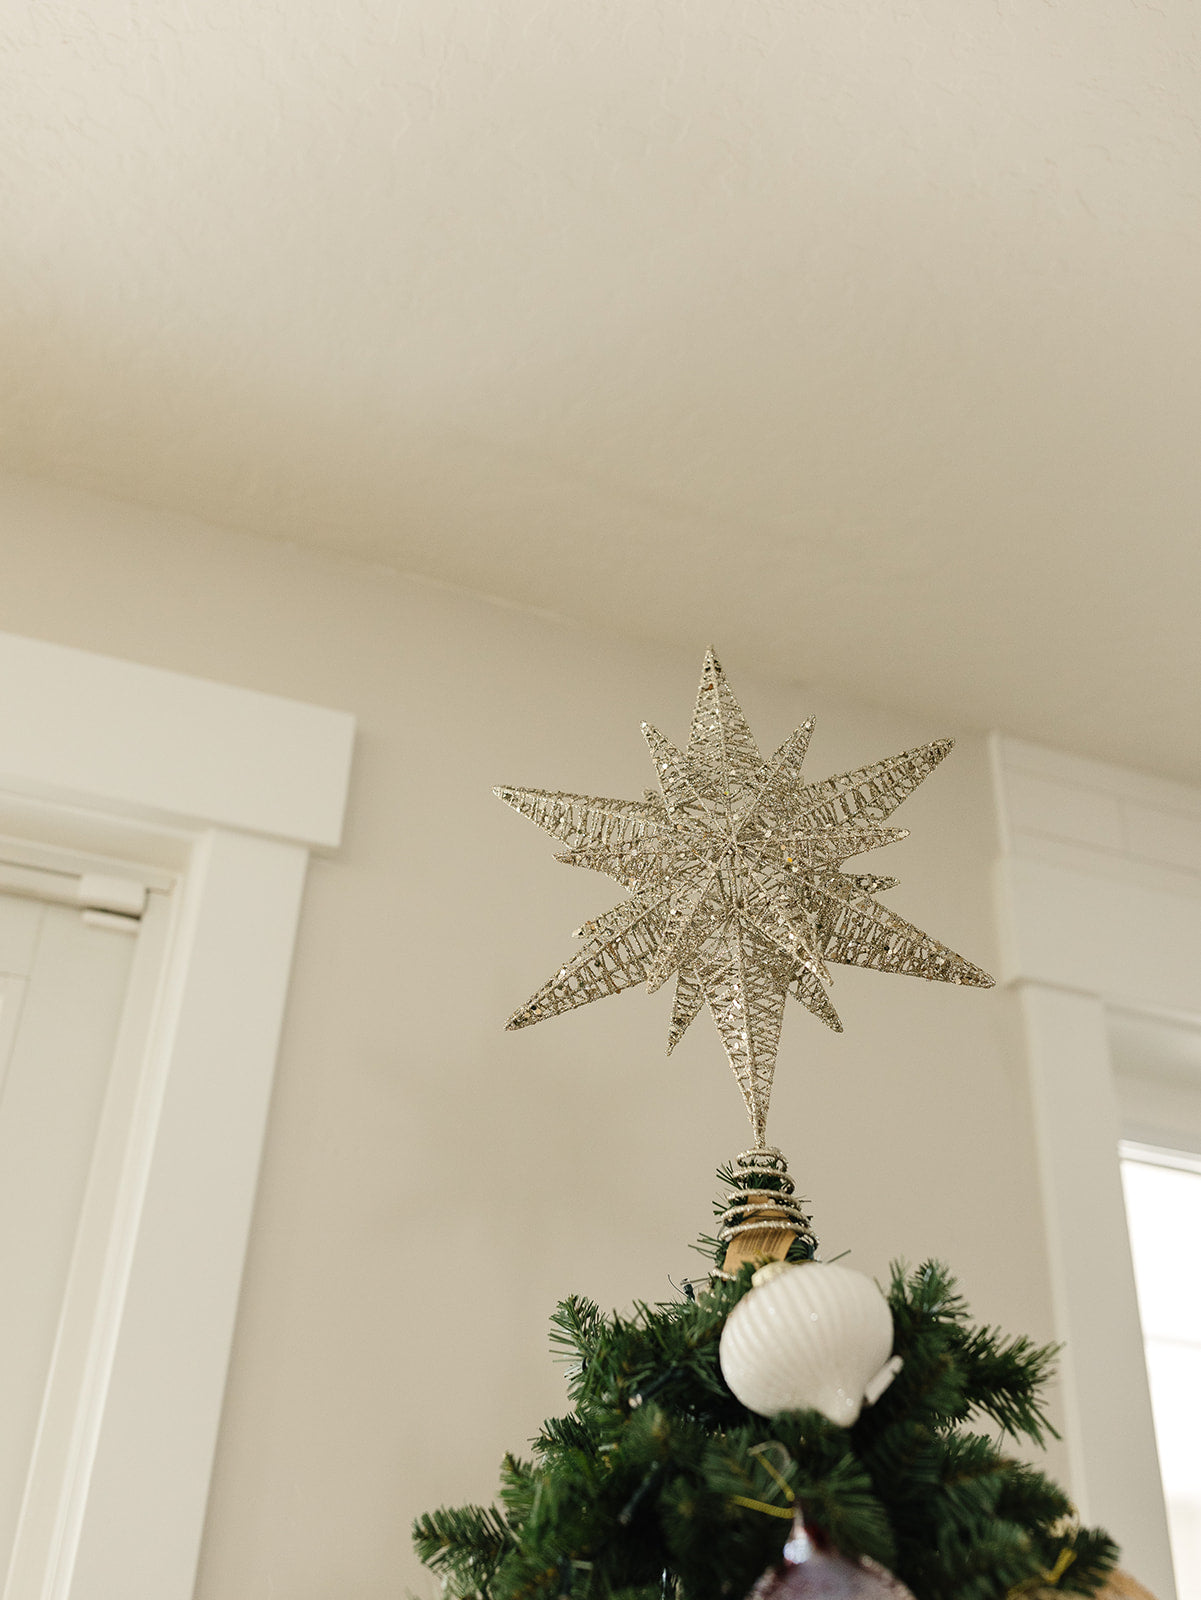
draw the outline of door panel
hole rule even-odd
[[[0,1571],[7,1561],[30,1460],[101,1109],[136,942],[136,932],[87,925],[77,909],[0,894],[0,1071],[7,1053],[0,1094],[0,1458]]]

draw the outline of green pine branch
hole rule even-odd
[[[894,1267],[888,1291],[901,1374],[852,1429],[842,1429],[813,1411],[763,1418],[747,1411],[729,1391],[719,1370],[718,1347],[726,1316],[751,1285],[748,1267],[732,1282],[716,1280],[698,1298],[606,1316],[586,1297],[565,1299],[552,1317],[552,1345],[567,1364],[571,1411],[542,1425],[528,1462],[509,1455],[502,1466],[499,1508],[444,1509],[418,1519],[413,1532],[419,1556],[441,1578],[447,1600],[739,1600],[762,1570],[779,1559],[795,1501],[848,1558],[869,1556],[895,1571],[919,1600],[1011,1600],[1053,1587],[1081,1596],[1095,1592],[1114,1563],[1117,1551],[1104,1532],[1078,1528],[1063,1490],[1001,1448],[1007,1440],[1040,1443],[1051,1433],[1042,1398],[1056,1351],[971,1324],[967,1308],[947,1268],[930,1261],[913,1270]],[[999,1429],[1000,1443],[968,1426],[976,1418]]]
[[[419,1559],[442,1578],[445,1594],[461,1597],[478,1596],[490,1600],[493,1580],[502,1561],[515,1547],[516,1542],[507,1521],[496,1509],[468,1505],[455,1509],[445,1508],[418,1517],[413,1527],[413,1540]]]

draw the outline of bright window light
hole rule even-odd
[[[1201,1158],[1124,1142],[1121,1148],[1123,1182],[1152,1403],[1179,1600],[1201,1600]]]

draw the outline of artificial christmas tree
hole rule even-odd
[[[661,786],[636,802],[506,788],[497,794],[565,843],[561,860],[607,873],[630,897],[578,931],[584,945],[508,1023],[520,1028],[635,985],[677,980],[668,1051],[707,1002],[745,1101],[755,1141],[724,1173],[710,1275],[678,1302],[604,1317],[593,1302],[573,1296],[555,1312],[553,1339],[570,1358],[571,1413],[544,1424],[529,1459],[505,1458],[499,1507],[445,1509],[417,1519],[414,1542],[453,1600],[738,1600],[754,1586],[757,1599],[999,1600],[1048,1589],[1093,1593],[1111,1570],[1117,1552],[1105,1533],[1081,1528],[1065,1493],[1009,1451],[1050,1432],[1040,1397],[1055,1352],[972,1325],[948,1271],[936,1263],[894,1272],[886,1295],[853,1270],[816,1262],[817,1242],[781,1152],[766,1144],[766,1122],[785,1000],[790,994],[835,1031],[842,1025],[827,995],[830,961],[987,988],[989,976],[877,902],[895,879],[841,870],[854,856],[905,836],[884,821],[951,748],[945,740],[816,784],[800,777],[812,724],[807,722],[765,761],[711,651],[707,656],[686,752],[644,725]]]

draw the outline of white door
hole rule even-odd
[[[94,916],[74,906],[0,893],[0,1574],[7,1568],[31,1457],[94,1145],[140,925],[132,918]]]

